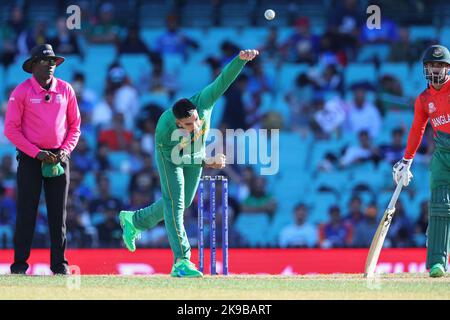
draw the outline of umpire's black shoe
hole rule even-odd
[[[69,268],[65,265],[55,268],[53,268],[51,269],[54,275],[70,275],[70,273]]]
[[[28,268],[28,264],[27,263],[19,262],[15,262],[11,265],[10,269],[10,273],[14,275],[25,275]]]

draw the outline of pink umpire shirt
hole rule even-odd
[[[7,107],[4,128],[4,134],[17,148],[31,157],[35,158],[41,149],[62,149],[70,154],[77,144],[80,134],[80,127],[81,119],[74,91],[70,84],[62,80],[53,77],[51,85],[48,91],[42,88],[33,76],[17,86],[12,93],[9,99]],[[50,94],[50,100],[46,102],[45,95]]]

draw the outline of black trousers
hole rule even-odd
[[[66,247],[66,207],[70,178],[70,174],[69,159],[61,164],[65,170],[64,174],[60,176],[51,178],[43,178],[41,170],[41,162],[19,151],[18,155],[17,184],[17,212],[14,239],[14,262],[11,266],[11,272],[16,273],[25,272],[29,266],[27,262],[30,254],[35,227],[42,186],[44,187],[51,246],[50,265],[52,272],[56,273],[60,273],[68,269],[68,263],[64,255]]]

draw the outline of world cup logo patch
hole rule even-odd
[[[430,114],[435,112],[436,110],[436,108],[433,102],[430,102],[428,105],[428,111]]]

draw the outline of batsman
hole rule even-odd
[[[450,52],[446,47],[439,45],[432,45],[423,53],[423,68],[425,77],[428,83],[427,87],[418,97],[415,102],[413,123],[410,130],[403,159],[396,163],[393,168],[394,181],[398,183],[403,180],[404,187],[408,185],[412,177],[410,169],[415,154],[421,142],[428,121],[429,119],[434,131],[435,150],[430,163],[430,185],[431,191],[428,216],[429,220],[427,231],[427,251],[426,266],[431,277],[440,277],[444,276],[448,266],[448,257],[450,246],[450,124],[450,78],[449,74],[450,66]]]
[[[174,258],[171,276],[176,277],[202,277],[203,275],[190,260],[191,249],[184,226],[183,219],[184,209],[191,205],[198,187],[203,167],[222,169],[225,165],[226,157],[222,154],[217,154],[213,157],[206,158],[205,143],[210,127],[211,115],[216,102],[233,82],[237,77],[247,62],[252,60],[260,53],[256,50],[242,50],[232,61],[227,64],[217,78],[208,86],[190,98],[178,100],[172,107],[163,113],[157,123],[155,137],[156,150],[155,154],[162,192],[162,198],[149,206],[135,211],[122,211],[118,214],[123,232],[123,240],[128,250],[134,252],[136,248],[135,241],[142,231],[147,230],[157,225],[160,221],[164,220],[169,242]]]

